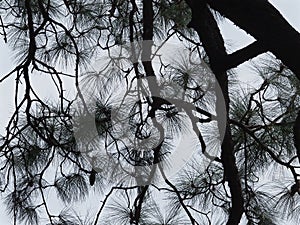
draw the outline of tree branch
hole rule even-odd
[[[263,43],[259,41],[255,41],[249,45],[227,56],[224,61],[224,68],[221,69],[226,70],[234,68],[243,63],[259,55],[268,51],[268,48]]]

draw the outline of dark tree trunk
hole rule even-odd
[[[192,19],[189,26],[195,29],[199,36],[209,59],[211,67],[222,89],[222,93],[217,93],[217,104],[216,109],[218,117],[226,112],[226,124],[219,124],[220,129],[225,126],[226,128],[224,139],[221,146],[222,151],[221,154],[221,159],[224,169],[224,174],[231,192],[232,202],[231,211],[226,225],[238,225],[243,213],[243,198],[241,185],[237,167],[236,165],[234,153],[234,147],[231,134],[231,130],[229,124],[229,119],[228,115],[229,107],[228,80],[228,76],[224,67],[219,65],[223,65],[223,60],[228,57],[224,46],[224,42],[217,24],[213,16],[205,3],[197,0],[187,1],[192,10]],[[222,106],[224,105],[219,102],[223,101],[223,96],[225,97],[226,109]]]
[[[295,73],[300,81],[300,35],[285,19],[275,7],[266,0],[210,0],[207,1],[211,8],[217,11],[229,19],[242,29],[254,37],[266,48],[270,51]],[[294,143],[297,150],[298,158],[300,162],[300,111],[299,111],[294,127]],[[201,7],[197,10],[200,11]]]
[[[226,70],[236,66],[253,57],[266,51],[270,51],[295,73],[300,81],[300,35],[284,18],[277,9],[266,0],[203,0],[186,0],[192,10],[192,20],[190,24],[197,32],[209,57],[212,68],[222,88],[227,105],[229,105]],[[227,128],[224,141],[222,145],[222,160],[230,188],[232,196],[232,210],[227,224],[238,224],[241,218],[243,211],[243,202],[240,184],[233,154],[233,145],[229,126],[227,124]],[[210,7],[229,19],[242,29],[254,37],[257,41],[251,45],[230,55],[226,54],[223,40],[216,23],[203,2],[208,3]],[[294,141],[298,157],[300,162],[300,113],[299,111],[294,127]]]

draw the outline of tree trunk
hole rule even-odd
[[[275,7],[266,0],[206,0],[210,7],[229,19],[242,29],[254,37],[258,42],[228,57],[225,51],[223,39],[215,22],[211,20],[211,15],[208,16],[209,12],[205,9],[203,1],[186,0],[192,10],[192,20],[190,24],[197,32],[209,57],[212,68],[222,88],[226,103],[229,104],[228,94],[228,90],[224,89],[227,85],[227,78],[223,70],[236,66],[241,63],[243,59],[247,60],[252,55],[260,54],[266,50],[270,51],[295,73],[300,81],[300,34],[289,24]],[[243,202],[235,161],[232,151],[233,147],[230,130],[228,125],[222,147],[222,160],[230,188],[232,196],[232,210],[227,224],[238,224],[240,220],[243,210]],[[294,141],[298,157],[300,162],[300,113],[299,111],[294,127]]]
[[[235,160],[234,151],[234,145],[232,139],[228,113],[229,109],[228,77],[226,70],[222,70],[223,66],[219,66],[227,56],[226,50],[224,44],[224,42],[217,24],[206,4],[201,1],[195,0],[186,0],[192,10],[192,19],[189,26],[195,29],[199,36],[205,50],[209,58],[211,68],[215,75],[223,93],[217,93],[217,99],[216,106],[217,116],[226,113],[226,124],[217,124],[221,130],[225,125],[226,129],[224,139],[221,146],[221,159],[224,169],[224,174],[229,186],[232,200],[231,211],[226,225],[238,225],[241,219],[243,212],[243,205],[244,203],[239,175]],[[226,105],[226,109],[223,108],[223,104],[219,104],[223,99],[224,95]]]
[[[261,43],[295,73],[300,81],[300,35],[285,19],[275,7],[266,0],[221,0],[207,0],[207,2],[211,8],[217,11],[229,19],[238,26],[258,40]],[[300,160],[300,111],[299,111],[294,127],[294,143],[297,150],[298,159]]]

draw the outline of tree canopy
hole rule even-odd
[[[0,75],[0,85],[13,77],[15,83],[14,98],[15,107],[0,142],[1,173],[0,186],[8,212],[13,217],[13,224],[91,225],[104,224],[134,224],[157,225],[199,224],[258,225],[281,224],[289,220],[299,224],[300,196],[299,163],[300,159],[300,57],[300,35],[283,17],[277,9],[265,0],[213,0],[63,0],[6,0],[0,2],[0,33],[5,43],[10,46],[14,54],[15,66],[11,72]],[[229,19],[256,39],[252,44],[229,54],[218,24],[225,18]],[[253,64],[253,76],[257,78],[256,83],[242,86],[234,67],[263,53],[267,53]],[[37,90],[34,80],[37,75],[48,81],[39,86],[57,94],[57,98],[45,99]],[[68,94],[71,82],[76,94]]]

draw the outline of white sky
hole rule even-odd
[[[0,134],[3,134],[4,128],[6,126],[7,120],[9,116],[14,110],[13,104],[14,90],[14,79],[9,79],[3,83],[0,83]],[[248,35],[243,31],[234,26],[229,22],[227,21],[222,23],[221,29],[223,36],[224,34],[225,41],[229,44],[231,49],[234,50],[238,49],[249,44],[253,41],[253,38]],[[274,5],[284,16],[296,30],[300,31],[300,0],[270,0]],[[4,43],[2,38],[0,41],[0,78],[5,74],[10,71],[13,67],[13,57],[10,53],[9,49]],[[250,82],[252,79],[252,72],[250,71],[247,63],[242,64],[244,65],[239,66],[237,70],[238,76],[241,76],[244,82]],[[12,224],[12,220],[5,214],[5,206],[0,204],[0,224],[4,224],[7,225]],[[47,82],[43,82],[39,77],[36,77],[39,83],[40,87],[47,93],[48,88]],[[51,95],[49,92],[49,98]]]

